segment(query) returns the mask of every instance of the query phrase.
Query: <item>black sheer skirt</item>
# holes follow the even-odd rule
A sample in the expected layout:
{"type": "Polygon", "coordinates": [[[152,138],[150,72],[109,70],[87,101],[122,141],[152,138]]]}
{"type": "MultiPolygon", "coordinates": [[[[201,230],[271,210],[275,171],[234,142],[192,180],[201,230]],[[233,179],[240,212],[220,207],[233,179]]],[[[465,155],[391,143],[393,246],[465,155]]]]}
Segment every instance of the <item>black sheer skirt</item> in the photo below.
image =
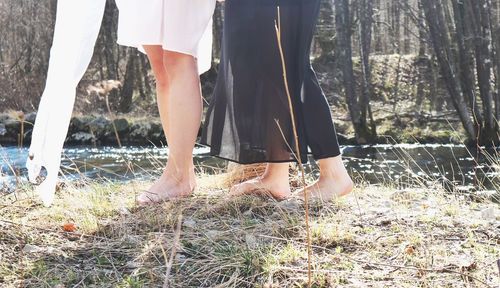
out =
{"type": "Polygon", "coordinates": [[[328,103],[310,63],[310,51],[321,0],[226,0],[221,62],[215,91],[208,109],[202,134],[201,144],[210,146],[212,155],[244,164],[264,162],[288,162],[297,161],[295,143],[289,103],[286,92],[281,59],[276,35],[275,24],[278,20],[278,5],[280,13],[281,40],[287,72],[287,78],[293,106],[302,162],[307,162],[307,155],[312,153],[315,159],[334,157],[341,154],[328,103]]]}

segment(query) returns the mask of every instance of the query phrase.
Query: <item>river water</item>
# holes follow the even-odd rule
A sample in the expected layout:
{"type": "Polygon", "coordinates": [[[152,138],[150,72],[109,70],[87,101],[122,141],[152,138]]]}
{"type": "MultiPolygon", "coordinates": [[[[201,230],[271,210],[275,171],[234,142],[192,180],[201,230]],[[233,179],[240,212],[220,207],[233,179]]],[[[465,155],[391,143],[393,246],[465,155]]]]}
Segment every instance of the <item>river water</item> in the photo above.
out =
{"type": "MultiPolygon", "coordinates": [[[[490,150],[476,158],[476,151],[469,151],[465,146],[459,145],[428,144],[424,145],[416,144],[341,146],[345,165],[352,176],[357,182],[361,181],[374,184],[394,184],[400,186],[423,183],[431,181],[439,181],[449,188],[467,191],[486,191],[491,194],[500,187],[500,148],[490,150]]],[[[63,166],[62,170],[65,181],[75,181],[82,178],[91,179],[99,179],[111,181],[128,181],[132,179],[148,180],[157,177],[168,157],[168,148],[159,148],[125,147],[121,148],[111,147],[69,147],[64,149],[63,166]]],[[[28,152],[26,148],[8,147],[0,147],[0,190],[11,191],[15,189],[16,177],[18,183],[26,181],[27,173],[24,165],[28,152]]],[[[198,146],[195,150],[196,166],[205,173],[214,173],[224,170],[228,162],[207,155],[209,149],[198,146]]],[[[316,164],[310,164],[306,167],[309,173],[319,174],[316,164]]]]}

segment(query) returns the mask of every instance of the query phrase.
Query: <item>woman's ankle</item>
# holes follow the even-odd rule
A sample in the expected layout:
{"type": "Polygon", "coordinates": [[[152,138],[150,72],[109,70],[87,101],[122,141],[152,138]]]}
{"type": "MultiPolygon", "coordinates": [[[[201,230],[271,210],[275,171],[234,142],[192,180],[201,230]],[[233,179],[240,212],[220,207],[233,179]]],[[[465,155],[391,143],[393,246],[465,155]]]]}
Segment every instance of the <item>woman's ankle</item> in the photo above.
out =
{"type": "Polygon", "coordinates": [[[350,176],[345,169],[338,169],[334,170],[320,171],[319,181],[351,181],[351,177],[350,176]]]}
{"type": "Polygon", "coordinates": [[[163,172],[163,176],[169,177],[173,177],[179,180],[180,181],[190,181],[194,180],[195,176],[195,170],[194,165],[193,165],[189,167],[172,167],[167,164],[163,172]]]}

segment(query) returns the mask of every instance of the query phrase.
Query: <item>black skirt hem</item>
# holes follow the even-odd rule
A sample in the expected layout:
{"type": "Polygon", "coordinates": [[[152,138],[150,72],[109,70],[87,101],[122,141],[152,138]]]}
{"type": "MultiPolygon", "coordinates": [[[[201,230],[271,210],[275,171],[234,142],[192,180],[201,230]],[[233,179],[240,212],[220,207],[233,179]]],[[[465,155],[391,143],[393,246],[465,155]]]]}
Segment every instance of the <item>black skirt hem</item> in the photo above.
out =
{"type": "MultiPolygon", "coordinates": [[[[233,159],[227,158],[219,155],[215,153],[210,152],[209,155],[220,159],[243,165],[259,164],[264,163],[298,163],[297,159],[280,160],[268,161],[240,161],[233,159]]],[[[338,152],[320,155],[320,156],[315,155],[311,152],[309,152],[305,155],[309,156],[309,155],[313,156],[314,160],[317,161],[324,159],[336,157],[342,155],[342,153],[338,152]]],[[[308,157],[304,158],[306,159],[302,159],[302,163],[304,164],[308,163],[308,157]]],[[[211,146],[207,144],[203,143],[198,144],[206,147],[211,148],[211,146]]]]}

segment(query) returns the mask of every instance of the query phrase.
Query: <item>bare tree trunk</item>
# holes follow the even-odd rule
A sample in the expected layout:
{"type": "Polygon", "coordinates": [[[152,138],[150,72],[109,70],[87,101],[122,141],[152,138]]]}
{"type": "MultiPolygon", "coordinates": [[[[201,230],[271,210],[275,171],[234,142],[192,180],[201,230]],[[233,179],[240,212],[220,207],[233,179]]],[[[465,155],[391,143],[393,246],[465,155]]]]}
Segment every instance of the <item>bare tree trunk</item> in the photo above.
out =
{"type": "Polygon", "coordinates": [[[154,95],[153,94],[153,88],[151,87],[149,79],[148,74],[150,68],[149,63],[146,56],[142,56],[138,59],[140,59],[140,73],[142,76],[144,80],[143,82],[146,95],[150,95],[152,99],[156,99],[154,95]]]}
{"type": "Polygon", "coordinates": [[[355,85],[352,56],[351,40],[352,36],[352,31],[351,12],[349,8],[349,0],[334,0],[336,16],[337,50],[338,63],[341,66],[344,89],[351,118],[356,134],[357,142],[361,144],[367,143],[373,140],[374,136],[368,127],[366,122],[366,118],[363,118],[359,101],[356,94],[355,85]]]}
{"type": "Polygon", "coordinates": [[[418,20],[419,42],[419,49],[417,61],[418,71],[418,80],[416,96],[417,97],[416,104],[419,113],[421,112],[424,99],[426,98],[424,94],[424,90],[426,78],[426,63],[428,63],[426,53],[426,39],[425,22],[421,0],[418,0],[418,10],[419,16],[418,20]]]}
{"type": "Polygon", "coordinates": [[[139,58],[144,57],[143,55],[138,55],[134,65],[135,74],[134,72],[136,86],[139,92],[140,99],[143,101],[147,101],[147,95],[145,89],[145,82],[147,82],[147,71],[143,74],[142,68],[141,66],[141,62],[139,58]]]}
{"type": "Polygon", "coordinates": [[[483,123],[483,119],[477,99],[475,84],[476,83],[474,67],[474,60],[470,45],[474,40],[464,40],[467,39],[472,39],[469,24],[466,20],[464,2],[457,0],[452,0],[453,13],[454,17],[455,27],[456,30],[454,34],[458,53],[457,57],[459,62],[458,67],[460,74],[461,85],[464,95],[468,101],[470,107],[472,107],[473,116],[476,122],[483,123]]]}
{"type": "Polygon", "coordinates": [[[489,24],[488,9],[488,5],[487,0],[469,0],[467,1],[469,8],[469,17],[475,32],[475,44],[476,66],[478,84],[481,97],[484,116],[484,127],[480,137],[487,142],[493,139],[497,135],[496,134],[493,116],[493,101],[490,84],[492,59],[491,58],[492,53],[490,49],[492,45],[491,40],[491,32],[489,24]]]}
{"type": "Polygon", "coordinates": [[[402,53],[401,52],[401,31],[400,33],[401,27],[401,19],[400,10],[401,12],[399,0],[397,1],[392,1],[391,6],[391,27],[392,39],[395,50],[394,52],[398,54],[402,53]]]}
{"type": "Polygon", "coordinates": [[[375,36],[375,45],[374,49],[375,53],[382,53],[383,49],[383,39],[381,31],[382,31],[381,26],[382,26],[381,13],[381,0],[374,0],[374,9],[379,12],[377,12],[377,14],[375,18],[375,22],[373,26],[373,32],[375,36]]]}
{"type": "Polygon", "coordinates": [[[490,9],[491,13],[490,16],[492,27],[493,59],[493,63],[497,63],[493,67],[494,70],[496,90],[495,101],[495,116],[497,123],[500,121],[500,0],[493,1],[494,6],[490,9]]]}
{"type": "Polygon", "coordinates": [[[355,91],[355,86],[352,60],[351,41],[351,26],[349,6],[349,0],[334,0],[336,13],[337,47],[338,51],[337,56],[339,61],[338,62],[341,66],[344,87],[348,105],[351,116],[355,129],[361,125],[361,115],[355,91]]]}
{"type": "Polygon", "coordinates": [[[319,19],[317,25],[318,29],[317,30],[316,41],[321,51],[321,57],[331,55],[335,48],[334,41],[335,34],[334,29],[331,29],[331,25],[333,24],[333,17],[334,13],[333,11],[332,2],[328,1],[324,1],[321,3],[319,19]]]}
{"type": "Polygon", "coordinates": [[[360,51],[362,71],[362,92],[360,101],[361,117],[366,120],[368,116],[370,120],[370,128],[374,136],[376,133],[376,127],[370,105],[370,100],[373,96],[373,92],[370,62],[371,44],[372,36],[373,10],[373,0],[360,0],[359,10],[360,36],[360,51]]]}
{"type": "MultiPolygon", "coordinates": [[[[409,11],[405,11],[407,12],[403,14],[403,21],[404,25],[403,26],[404,30],[403,35],[403,44],[404,42],[403,49],[403,53],[406,54],[410,54],[411,52],[411,39],[410,22],[409,11]]],[[[406,7],[409,8],[410,6],[408,2],[408,0],[402,0],[406,2],[406,7]]],[[[402,10],[400,10],[400,14],[402,10]]]]}
{"type": "Polygon", "coordinates": [[[120,98],[119,111],[123,113],[130,112],[132,105],[133,94],[134,90],[135,83],[136,76],[135,78],[136,71],[137,53],[134,49],[128,49],[128,54],[129,54],[127,62],[125,76],[123,86],[120,92],[120,98]]]}
{"type": "Polygon", "coordinates": [[[103,50],[104,54],[104,58],[106,62],[106,71],[108,79],[117,80],[118,78],[118,67],[113,47],[115,47],[114,43],[116,43],[115,39],[116,28],[114,24],[115,13],[114,4],[109,1],[106,4],[106,12],[103,21],[103,28],[102,26],[103,33],[103,37],[104,45],[103,50]]]}
{"type": "Polygon", "coordinates": [[[444,18],[443,11],[441,4],[441,0],[422,0],[422,2],[431,38],[438,63],[447,88],[453,103],[457,111],[468,136],[469,140],[475,141],[477,135],[475,127],[472,121],[466,105],[455,67],[451,61],[453,61],[453,55],[451,55],[451,51],[449,35],[443,28],[447,28],[444,18]]]}

